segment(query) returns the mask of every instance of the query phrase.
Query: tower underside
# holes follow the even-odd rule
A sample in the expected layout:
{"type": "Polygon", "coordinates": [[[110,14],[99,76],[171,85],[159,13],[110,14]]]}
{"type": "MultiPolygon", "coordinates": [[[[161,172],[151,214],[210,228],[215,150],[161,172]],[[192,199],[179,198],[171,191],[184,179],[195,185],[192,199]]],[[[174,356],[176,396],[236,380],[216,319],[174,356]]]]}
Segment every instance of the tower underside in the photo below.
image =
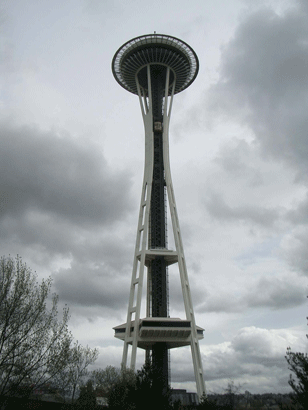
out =
{"type": "Polygon", "coordinates": [[[122,365],[127,365],[129,347],[131,344],[131,368],[135,368],[137,347],[145,349],[147,359],[151,361],[156,380],[162,391],[167,389],[169,381],[168,349],[191,345],[198,395],[205,394],[201,357],[198,340],[203,338],[203,329],[196,326],[187,273],[171,177],[169,159],[169,125],[172,103],[174,94],[188,87],[198,73],[198,60],[192,49],[184,42],[169,36],[151,35],[137,38],[125,44],[119,49],[113,60],[113,72],[118,82],[129,91],[138,94],[145,127],[145,165],[133,268],[127,319],[125,324],[115,327],[115,337],[124,341],[122,365]],[[168,264],[178,264],[186,316],[185,320],[168,317],[168,264]],[[169,206],[176,251],[167,248],[167,202],[169,206]],[[147,269],[146,317],[141,319],[142,290],[145,268],[147,269]]]}

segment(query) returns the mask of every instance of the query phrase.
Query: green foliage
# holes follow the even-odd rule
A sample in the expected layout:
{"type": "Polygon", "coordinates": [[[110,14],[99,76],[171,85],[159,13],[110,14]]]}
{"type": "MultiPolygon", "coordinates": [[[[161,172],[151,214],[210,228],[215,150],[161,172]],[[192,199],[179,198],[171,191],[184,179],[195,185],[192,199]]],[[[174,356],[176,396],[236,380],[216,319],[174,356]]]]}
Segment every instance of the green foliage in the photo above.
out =
{"type": "Polygon", "coordinates": [[[146,364],[135,374],[127,369],[122,370],[117,381],[113,386],[110,391],[108,400],[109,408],[113,410],[118,410],[122,409],[129,410],[143,410],[146,406],[150,406],[153,408],[162,410],[171,408],[170,404],[169,404],[170,390],[162,394],[155,383],[155,377],[151,366],[146,364]]]}
{"type": "Polygon", "coordinates": [[[123,409],[130,410],[135,409],[135,399],[136,381],[136,377],[135,373],[128,369],[122,369],[118,378],[111,388],[109,392],[108,399],[108,405],[109,409],[115,410],[119,410],[123,409]]]}
{"type": "Polygon", "coordinates": [[[303,353],[297,352],[292,352],[290,348],[287,349],[286,357],[287,363],[288,361],[289,368],[295,376],[295,378],[291,373],[290,375],[289,384],[293,391],[292,398],[295,403],[305,409],[307,405],[308,401],[308,355],[303,353]]]}
{"type": "Polygon", "coordinates": [[[85,409],[86,410],[91,410],[96,408],[96,397],[95,393],[93,389],[92,381],[90,380],[89,379],[85,386],[80,387],[80,393],[79,397],[76,402],[76,408],[81,410],[85,409]]]}
{"type": "MultiPolygon", "coordinates": [[[[97,391],[101,392],[102,395],[107,396],[115,384],[119,381],[120,377],[124,377],[121,374],[121,370],[118,368],[112,366],[108,366],[104,369],[97,369],[93,371],[92,370],[91,379],[92,379],[94,384],[97,391]]],[[[132,372],[131,371],[133,379],[135,377],[134,372],[132,372]]]]}
{"type": "Polygon", "coordinates": [[[217,410],[219,408],[217,404],[216,406],[216,403],[210,402],[205,394],[200,398],[200,402],[198,406],[198,409],[203,410],[217,410]]]}
{"type": "Polygon", "coordinates": [[[69,316],[67,307],[63,312],[63,318],[59,321],[57,306],[58,298],[55,294],[52,298],[51,308],[46,307],[51,288],[51,279],[43,280],[39,285],[36,276],[22,261],[18,256],[15,261],[11,258],[2,257],[0,261],[0,385],[0,394],[11,394],[21,385],[40,385],[49,380],[53,379],[67,364],[69,357],[72,337],[67,326],[69,316]]]}
{"type": "Polygon", "coordinates": [[[69,350],[68,361],[66,367],[54,377],[53,384],[61,391],[63,396],[71,393],[71,399],[74,403],[75,394],[77,388],[82,381],[89,373],[88,366],[94,363],[98,356],[98,349],[92,349],[88,346],[84,347],[82,346],[76,341],[73,347],[69,350]]]}
{"type": "MultiPolygon", "coordinates": [[[[197,407],[198,410],[231,410],[235,407],[231,403],[219,404],[215,401],[212,401],[208,400],[207,396],[203,395],[200,400],[200,402],[198,406],[197,407]]],[[[228,382],[228,387],[226,390],[227,393],[231,392],[230,391],[230,389],[233,395],[234,382],[230,382],[229,384],[228,382]]]]}
{"type": "Polygon", "coordinates": [[[163,382],[160,378],[160,374],[158,374],[148,362],[137,372],[136,379],[136,386],[137,396],[136,394],[137,408],[142,410],[142,404],[144,407],[144,397],[147,397],[150,403],[152,403],[153,407],[161,409],[170,409],[170,396],[171,392],[169,387],[166,391],[162,391],[163,382]]]}

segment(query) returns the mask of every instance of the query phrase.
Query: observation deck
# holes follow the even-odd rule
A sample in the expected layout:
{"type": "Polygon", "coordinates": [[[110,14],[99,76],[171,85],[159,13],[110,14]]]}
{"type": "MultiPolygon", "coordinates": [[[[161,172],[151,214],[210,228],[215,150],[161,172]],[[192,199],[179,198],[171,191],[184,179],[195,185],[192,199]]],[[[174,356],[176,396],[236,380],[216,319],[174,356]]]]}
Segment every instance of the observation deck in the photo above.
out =
{"type": "Polygon", "coordinates": [[[136,75],[138,75],[139,83],[147,90],[147,65],[170,67],[171,71],[171,76],[169,86],[169,95],[171,95],[173,82],[175,81],[175,85],[174,94],[179,93],[188,87],[194,80],[198,74],[199,66],[198,57],[192,48],[186,43],[172,36],[159,34],[150,34],[137,37],[127,42],[118,49],[112,61],[112,70],[115,78],[120,85],[128,91],[134,94],[138,94],[136,82],[136,75]]]}
{"type": "MultiPolygon", "coordinates": [[[[191,337],[191,322],[188,320],[182,320],[178,318],[168,318],[148,317],[139,320],[138,332],[139,336],[138,341],[138,347],[144,349],[152,348],[155,343],[160,342],[166,343],[168,349],[191,345],[190,335],[191,337]]],[[[124,341],[125,335],[126,323],[113,328],[115,331],[115,337],[124,341]]],[[[197,339],[199,340],[203,339],[203,328],[196,326],[197,330],[197,339]]],[[[130,331],[133,332],[135,325],[135,321],[132,321],[130,331]]],[[[129,343],[132,344],[132,337],[129,343]]]]}

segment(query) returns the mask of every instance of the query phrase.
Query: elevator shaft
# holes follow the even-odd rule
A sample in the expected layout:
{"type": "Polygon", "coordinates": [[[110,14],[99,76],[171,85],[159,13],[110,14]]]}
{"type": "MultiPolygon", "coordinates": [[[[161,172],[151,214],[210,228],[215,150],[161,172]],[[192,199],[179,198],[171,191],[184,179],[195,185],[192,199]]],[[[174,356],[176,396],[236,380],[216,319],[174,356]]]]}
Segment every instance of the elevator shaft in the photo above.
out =
{"type": "MultiPolygon", "coordinates": [[[[155,124],[159,123],[163,125],[163,98],[165,94],[166,80],[166,67],[154,64],[151,68],[151,81],[154,134],[154,144],[153,151],[154,155],[153,166],[153,173],[150,214],[150,223],[149,246],[151,249],[160,248],[166,248],[166,206],[165,177],[163,157],[163,137],[162,130],[155,130],[155,124]]],[[[168,313],[167,269],[165,260],[163,256],[156,256],[149,266],[149,275],[151,282],[152,295],[151,298],[151,313],[152,317],[167,317],[168,313]]],[[[160,389],[165,390],[168,388],[169,375],[168,372],[169,365],[168,360],[168,351],[166,343],[158,342],[152,348],[152,364],[156,382],[160,384],[160,389]]]]}

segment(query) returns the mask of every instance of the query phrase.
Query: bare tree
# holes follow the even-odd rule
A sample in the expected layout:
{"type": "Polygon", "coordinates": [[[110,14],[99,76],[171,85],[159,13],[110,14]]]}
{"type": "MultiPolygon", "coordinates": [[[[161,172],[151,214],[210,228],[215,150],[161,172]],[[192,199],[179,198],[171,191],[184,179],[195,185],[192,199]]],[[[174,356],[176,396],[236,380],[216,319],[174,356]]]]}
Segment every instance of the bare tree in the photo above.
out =
{"type": "Polygon", "coordinates": [[[70,354],[70,358],[68,366],[66,370],[69,384],[71,386],[72,394],[72,403],[74,400],[77,386],[81,383],[84,378],[89,374],[88,370],[88,366],[94,363],[99,355],[97,348],[92,349],[87,346],[85,347],[81,346],[77,341],[71,350],[70,354]]]}
{"type": "Polygon", "coordinates": [[[240,390],[242,386],[240,384],[236,385],[235,384],[233,380],[230,380],[226,389],[225,390],[226,403],[229,407],[230,409],[234,409],[235,407],[236,399],[236,395],[240,390]]]}
{"type": "Polygon", "coordinates": [[[15,259],[2,257],[0,261],[0,385],[0,395],[11,394],[21,385],[33,385],[38,386],[53,378],[66,367],[69,359],[72,336],[67,327],[69,316],[68,308],[64,308],[62,320],[58,320],[58,311],[57,306],[58,298],[55,294],[52,298],[51,307],[48,309],[48,300],[51,289],[51,279],[44,280],[39,284],[36,276],[22,261],[19,256],[15,259]]]}
{"type": "MultiPolygon", "coordinates": [[[[95,387],[97,391],[102,391],[106,394],[108,394],[113,387],[119,380],[122,377],[120,368],[118,368],[109,365],[104,369],[97,369],[93,371],[92,370],[91,378],[95,387]]],[[[134,378],[134,373],[133,376],[134,378]]]]}

